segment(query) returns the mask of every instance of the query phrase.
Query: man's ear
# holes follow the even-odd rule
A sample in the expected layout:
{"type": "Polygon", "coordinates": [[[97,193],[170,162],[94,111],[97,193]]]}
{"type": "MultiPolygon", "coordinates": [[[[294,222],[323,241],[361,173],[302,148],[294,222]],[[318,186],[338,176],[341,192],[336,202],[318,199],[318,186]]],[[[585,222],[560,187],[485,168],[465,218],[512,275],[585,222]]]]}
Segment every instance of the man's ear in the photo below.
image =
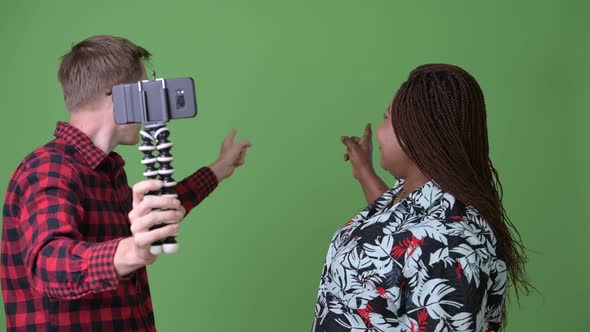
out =
{"type": "Polygon", "coordinates": [[[106,107],[107,107],[112,110],[113,108],[113,98],[112,94],[105,96],[101,99],[103,99],[103,103],[102,104],[106,107]]]}

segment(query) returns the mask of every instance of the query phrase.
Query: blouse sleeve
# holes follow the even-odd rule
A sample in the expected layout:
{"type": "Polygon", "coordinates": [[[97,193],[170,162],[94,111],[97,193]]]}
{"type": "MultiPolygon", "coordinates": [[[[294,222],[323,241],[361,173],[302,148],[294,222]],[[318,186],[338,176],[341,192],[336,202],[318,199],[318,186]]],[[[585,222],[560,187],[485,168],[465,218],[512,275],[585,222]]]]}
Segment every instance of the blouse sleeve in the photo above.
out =
{"type": "Polygon", "coordinates": [[[417,236],[412,231],[397,236],[391,254],[402,263],[403,280],[400,286],[400,295],[405,306],[399,318],[399,323],[410,331],[471,331],[480,330],[485,321],[484,317],[486,308],[486,303],[489,275],[485,272],[483,256],[486,253],[476,246],[472,246],[463,237],[444,235],[434,232],[425,232],[423,237],[417,236]]]}

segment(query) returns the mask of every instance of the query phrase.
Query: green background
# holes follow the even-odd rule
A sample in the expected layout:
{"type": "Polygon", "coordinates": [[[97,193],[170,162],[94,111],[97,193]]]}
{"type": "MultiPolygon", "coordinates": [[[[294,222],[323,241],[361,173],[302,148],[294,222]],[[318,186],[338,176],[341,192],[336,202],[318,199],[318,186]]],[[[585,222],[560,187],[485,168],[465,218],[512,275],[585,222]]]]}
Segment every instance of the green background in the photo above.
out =
{"type": "MultiPolygon", "coordinates": [[[[362,193],[343,158],[340,135],[360,135],[366,122],[378,125],[393,94],[414,67],[423,63],[444,62],[461,65],[478,79],[486,96],[491,153],[505,187],[505,207],[530,251],[528,269],[530,279],[539,291],[510,306],[508,331],[586,331],[590,308],[589,263],[587,241],[590,228],[586,188],[589,184],[588,123],[589,61],[590,6],[583,1],[417,1],[413,4],[394,0],[345,1],[39,1],[0,1],[0,80],[2,163],[0,170],[0,186],[3,192],[14,169],[29,152],[51,139],[56,120],[68,120],[56,74],[60,57],[75,43],[93,34],[121,35],[150,50],[159,77],[195,77],[200,115],[196,118],[171,123],[178,178],[216,160],[221,140],[235,126],[239,138],[249,138],[253,143],[245,165],[226,181],[184,221],[180,231],[181,251],[177,256],[163,257],[149,268],[157,326],[162,331],[308,331],[311,326],[320,274],[332,233],[365,205],[362,193]]],[[[117,149],[127,160],[126,169],[131,183],[141,180],[140,154],[134,146],[117,149]]],[[[380,171],[391,185],[395,179],[380,171]]]]}

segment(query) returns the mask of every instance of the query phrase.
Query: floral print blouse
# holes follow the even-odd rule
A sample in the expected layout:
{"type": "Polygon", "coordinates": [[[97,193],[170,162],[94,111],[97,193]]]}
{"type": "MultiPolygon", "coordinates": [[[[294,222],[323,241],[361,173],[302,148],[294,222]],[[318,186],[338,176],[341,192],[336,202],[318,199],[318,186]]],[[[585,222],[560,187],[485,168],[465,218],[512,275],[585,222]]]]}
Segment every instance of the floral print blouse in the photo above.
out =
{"type": "Polygon", "coordinates": [[[490,227],[475,209],[462,203],[430,181],[398,203],[393,204],[396,195],[401,191],[404,181],[400,180],[396,185],[338,230],[331,241],[322,273],[312,332],[337,331],[365,332],[392,331],[425,332],[430,331],[497,331],[500,327],[507,276],[506,265],[496,254],[496,240],[490,227]]]}

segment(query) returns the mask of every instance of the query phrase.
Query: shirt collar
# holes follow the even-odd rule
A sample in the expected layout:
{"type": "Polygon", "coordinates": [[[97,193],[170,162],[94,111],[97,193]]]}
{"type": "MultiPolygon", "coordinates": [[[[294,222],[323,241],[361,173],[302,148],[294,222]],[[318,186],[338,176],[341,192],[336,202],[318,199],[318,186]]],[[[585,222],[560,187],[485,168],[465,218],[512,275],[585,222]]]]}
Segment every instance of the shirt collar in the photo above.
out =
{"type": "MultiPolygon", "coordinates": [[[[402,201],[409,200],[411,201],[413,205],[417,206],[425,210],[429,210],[433,206],[440,204],[441,200],[444,198],[448,201],[455,201],[454,197],[448,193],[444,192],[434,181],[430,180],[406,196],[402,201]]],[[[393,188],[392,188],[381,197],[387,196],[387,199],[393,199],[397,194],[401,192],[405,181],[401,178],[393,188]]]]}
{"type": "Polygon", "coordinates": [[[115,169],[124,166],[125,162],[121,156],[115,152],[112,152],[108,155],[93,143],[89,137],[79,129],[68,123],[62,122],[58,122],[55,129],[54,136],[63,140],[79,152],[82,158],[91,169],[96,169],[100,164],[104,163],[111,169],[115,169]]]}

